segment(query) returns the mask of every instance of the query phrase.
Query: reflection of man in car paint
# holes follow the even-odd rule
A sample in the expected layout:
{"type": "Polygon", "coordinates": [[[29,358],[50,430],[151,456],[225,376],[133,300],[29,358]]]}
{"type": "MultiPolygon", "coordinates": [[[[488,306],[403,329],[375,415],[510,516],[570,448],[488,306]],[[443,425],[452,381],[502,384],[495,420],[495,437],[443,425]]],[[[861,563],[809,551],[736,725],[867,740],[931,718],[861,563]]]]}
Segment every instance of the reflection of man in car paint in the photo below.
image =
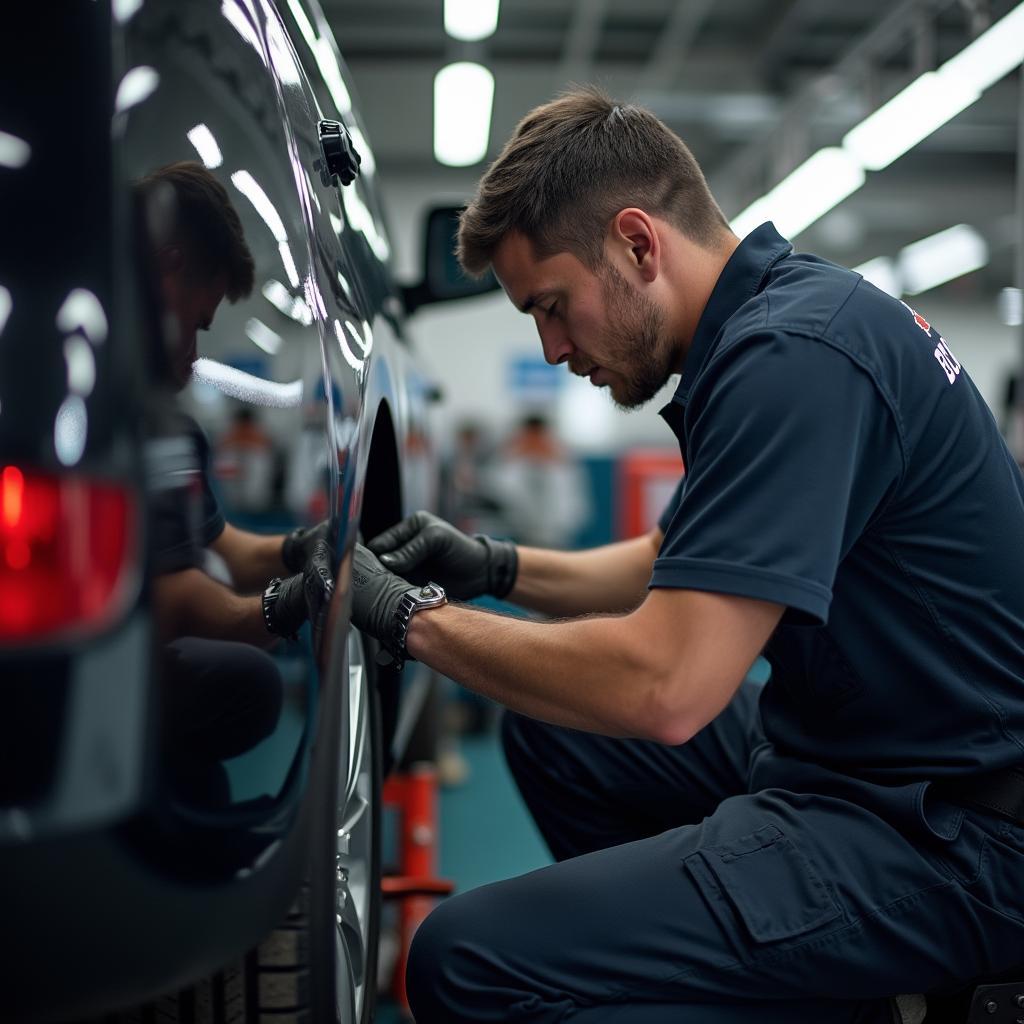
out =
{"type": "MultiPolygon", "coordinates": [[[[331,589],[326,524],[267,537],[239,529],[227,522],[210,485],[210,448],[204,433],[192,418],[176,412],[170,432],[177,436],[178,446],[153,450],[178,451],[177,461],[156,466],[152,486],[151,545],[155,571],[153,590],[159,636],[163,637],[164,699],[168,749],[176,770],[199,800],[203,795],[194,791],[224,778],[216,763],[246,750],[273,729],[281,706],[281,680],[274,661],[262,650],[295,633],[312,612],[318,614],[331,589]],[[230,586],[209,575],[207,548],[222,558],[230,574],[230,586]],[[269,585],[271,600],[262,594],[269,585]]],[[[225,296],[232,303],[252,293],[254,266],[240,220],[224,188],[208,170],[195,162],[182,162],[154,171],[135,185],[155,270],[168,375],[175,391],[185,388],[197,355],[197,333],[209,329],[225,296]]],[[[224,792],[206,798],[224,800],[224,792]]]]}
{"type": "Polygon", "coordinates": [[[648,110],[581,88],[529,113],[486,175],[460,223],[460,262],[473,274],[491,266],[515,306],[535,319],[544,354],[633,408],[651,399],[674,373],[681,379],[662,414],[685,455],[686,475],[651,533],[587,552],[556,552],[466,535],[428,513],[416,514],[354,552],[353,621],[401,657],[405,652],[512,709],[502,724],[507,763],[558,864],[449,899],[419,927],[410,954],[406,986],[417,1024],[508,1022],[767,1024],[891,1024],[896,994],[954,988],[980,976],[1024,967],[1024,481],[978,391],[931,322],[845,269],[793,249],[768,222],[740,240],[730,229],[689,149],[648,110]],[[489,593],[557,618],[539,623],[446,604],[424,576],[462,600],[489,593]],[[763,690],[746,674],[763,649],[773,673],[763,690]]]}

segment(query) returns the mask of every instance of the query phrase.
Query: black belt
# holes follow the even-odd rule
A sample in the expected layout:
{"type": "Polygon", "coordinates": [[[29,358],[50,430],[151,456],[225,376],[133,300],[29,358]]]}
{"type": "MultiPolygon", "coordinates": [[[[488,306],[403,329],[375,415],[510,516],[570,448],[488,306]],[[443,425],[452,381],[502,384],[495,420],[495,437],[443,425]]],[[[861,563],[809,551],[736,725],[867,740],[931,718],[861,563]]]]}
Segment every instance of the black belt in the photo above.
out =
{"type": "Polygon", "coordinates": [[[937,783],[936,788],[941,796],[953,803],[996,814],[1019,825],[1024,825],[1024,767],[1012,767],[963,779],[937,783]]]}

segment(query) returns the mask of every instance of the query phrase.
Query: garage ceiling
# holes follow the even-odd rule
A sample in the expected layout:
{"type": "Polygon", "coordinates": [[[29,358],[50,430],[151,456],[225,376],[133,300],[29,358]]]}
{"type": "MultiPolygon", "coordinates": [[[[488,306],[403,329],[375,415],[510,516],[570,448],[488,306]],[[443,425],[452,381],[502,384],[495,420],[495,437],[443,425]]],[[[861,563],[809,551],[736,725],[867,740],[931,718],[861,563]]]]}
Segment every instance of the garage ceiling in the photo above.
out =
{"type": "MultiPolygon", "coordinates": [[[[494,157],[522,115],[573,81],[595,81],[620,98],[645,103],[680,134],[700,160],[727,215],[733,216],[818,148],[836,144],[851,126],[923,71],[943,62],[1016,4],[1011,0],[588,0],[502,0],[497,33],[480,44],[457,43],[443,33],[441,0],[320,0],[353,75],[381,173],[387,179],[427,178],[441,190],[463,187],[483,169],[453,170],[439,167],[432,157],[432,83],[434,74],[449,61],[472,58],[490,66],[496,79],[489,159],[494,157]]],[[[1019,79],[1016,73],[989,89],[981,100],[885,170],[872,174],[861,190],[799,237],[799,244],[851,265],[876,256],[893,255],[901,246],[962,221],[974,225],[990,242],[990,267],[948,287],[987,294],[1014,282],[1013,252],[1022,228],[1015,214],[1015,172],[1019,117],[1019,79]]]]}

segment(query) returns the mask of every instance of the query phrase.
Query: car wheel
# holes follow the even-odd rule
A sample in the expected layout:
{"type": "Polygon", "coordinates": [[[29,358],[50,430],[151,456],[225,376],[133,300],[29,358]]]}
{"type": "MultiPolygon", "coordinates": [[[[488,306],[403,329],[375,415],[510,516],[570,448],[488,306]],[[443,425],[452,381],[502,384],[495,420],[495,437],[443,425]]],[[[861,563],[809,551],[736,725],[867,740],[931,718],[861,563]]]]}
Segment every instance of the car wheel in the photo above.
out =
{"type": "Polygon", "coordinates": [[[285,919],[255,949],[211,977],[149,1005],[105,1019],[120,1024],[308,1024],[371,1024],[375,1013],[381,890],[380,808],[381,794],[381,735],[374,646],[353,628],[347,638],[347,686],[339,679],[327,680],[321,706],[331,715],[321,728],[318,740],[337,752],[337,766],[320,794],[316,818],[310,831],[309,870],[285,919]]]}
{"type": "Polygon", "coordinates": [[[349,629],[347,712],[341,716],[340,756],[347,759],[338,775],[337,810],[331,843],[323,846],[331,863],[316,865],[317,875],[311,882],[314,932],[311,936],[311,959],[314,972],[319,972],[320,1019],[365,1024],[373,1019],[376,1003],[376,984],[381,892],[381,736],[375,660],[376,647],[354,629],[349,629]],[[332,989],[335,1018],[328,1017],[327,992],[332,989]],[[328,981],[333,972],[333,987],[328,981]]]}

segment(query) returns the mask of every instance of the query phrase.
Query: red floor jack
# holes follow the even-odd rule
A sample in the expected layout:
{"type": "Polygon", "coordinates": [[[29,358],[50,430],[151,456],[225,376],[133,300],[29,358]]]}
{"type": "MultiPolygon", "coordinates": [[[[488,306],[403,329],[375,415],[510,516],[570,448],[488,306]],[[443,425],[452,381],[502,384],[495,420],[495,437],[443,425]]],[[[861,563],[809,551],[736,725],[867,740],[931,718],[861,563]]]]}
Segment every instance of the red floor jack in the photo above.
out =
{"type": "Polygon", "coordinates": [[[449,895],[454,889],[454,883],[437,877],[438,811],[436,770],[430,762],[416,762],[406,772],[393,775],[383,784],[383,806],[396,810],[399,817],[398,848],[398,873],[382,878],[382,893],[385,900],[399,901],[398,954],[391,985],[393,997],[403,1013],[409,1015],[405,976],[409,948],[416,929],[433,907],[437,898],[449,895]]]}

